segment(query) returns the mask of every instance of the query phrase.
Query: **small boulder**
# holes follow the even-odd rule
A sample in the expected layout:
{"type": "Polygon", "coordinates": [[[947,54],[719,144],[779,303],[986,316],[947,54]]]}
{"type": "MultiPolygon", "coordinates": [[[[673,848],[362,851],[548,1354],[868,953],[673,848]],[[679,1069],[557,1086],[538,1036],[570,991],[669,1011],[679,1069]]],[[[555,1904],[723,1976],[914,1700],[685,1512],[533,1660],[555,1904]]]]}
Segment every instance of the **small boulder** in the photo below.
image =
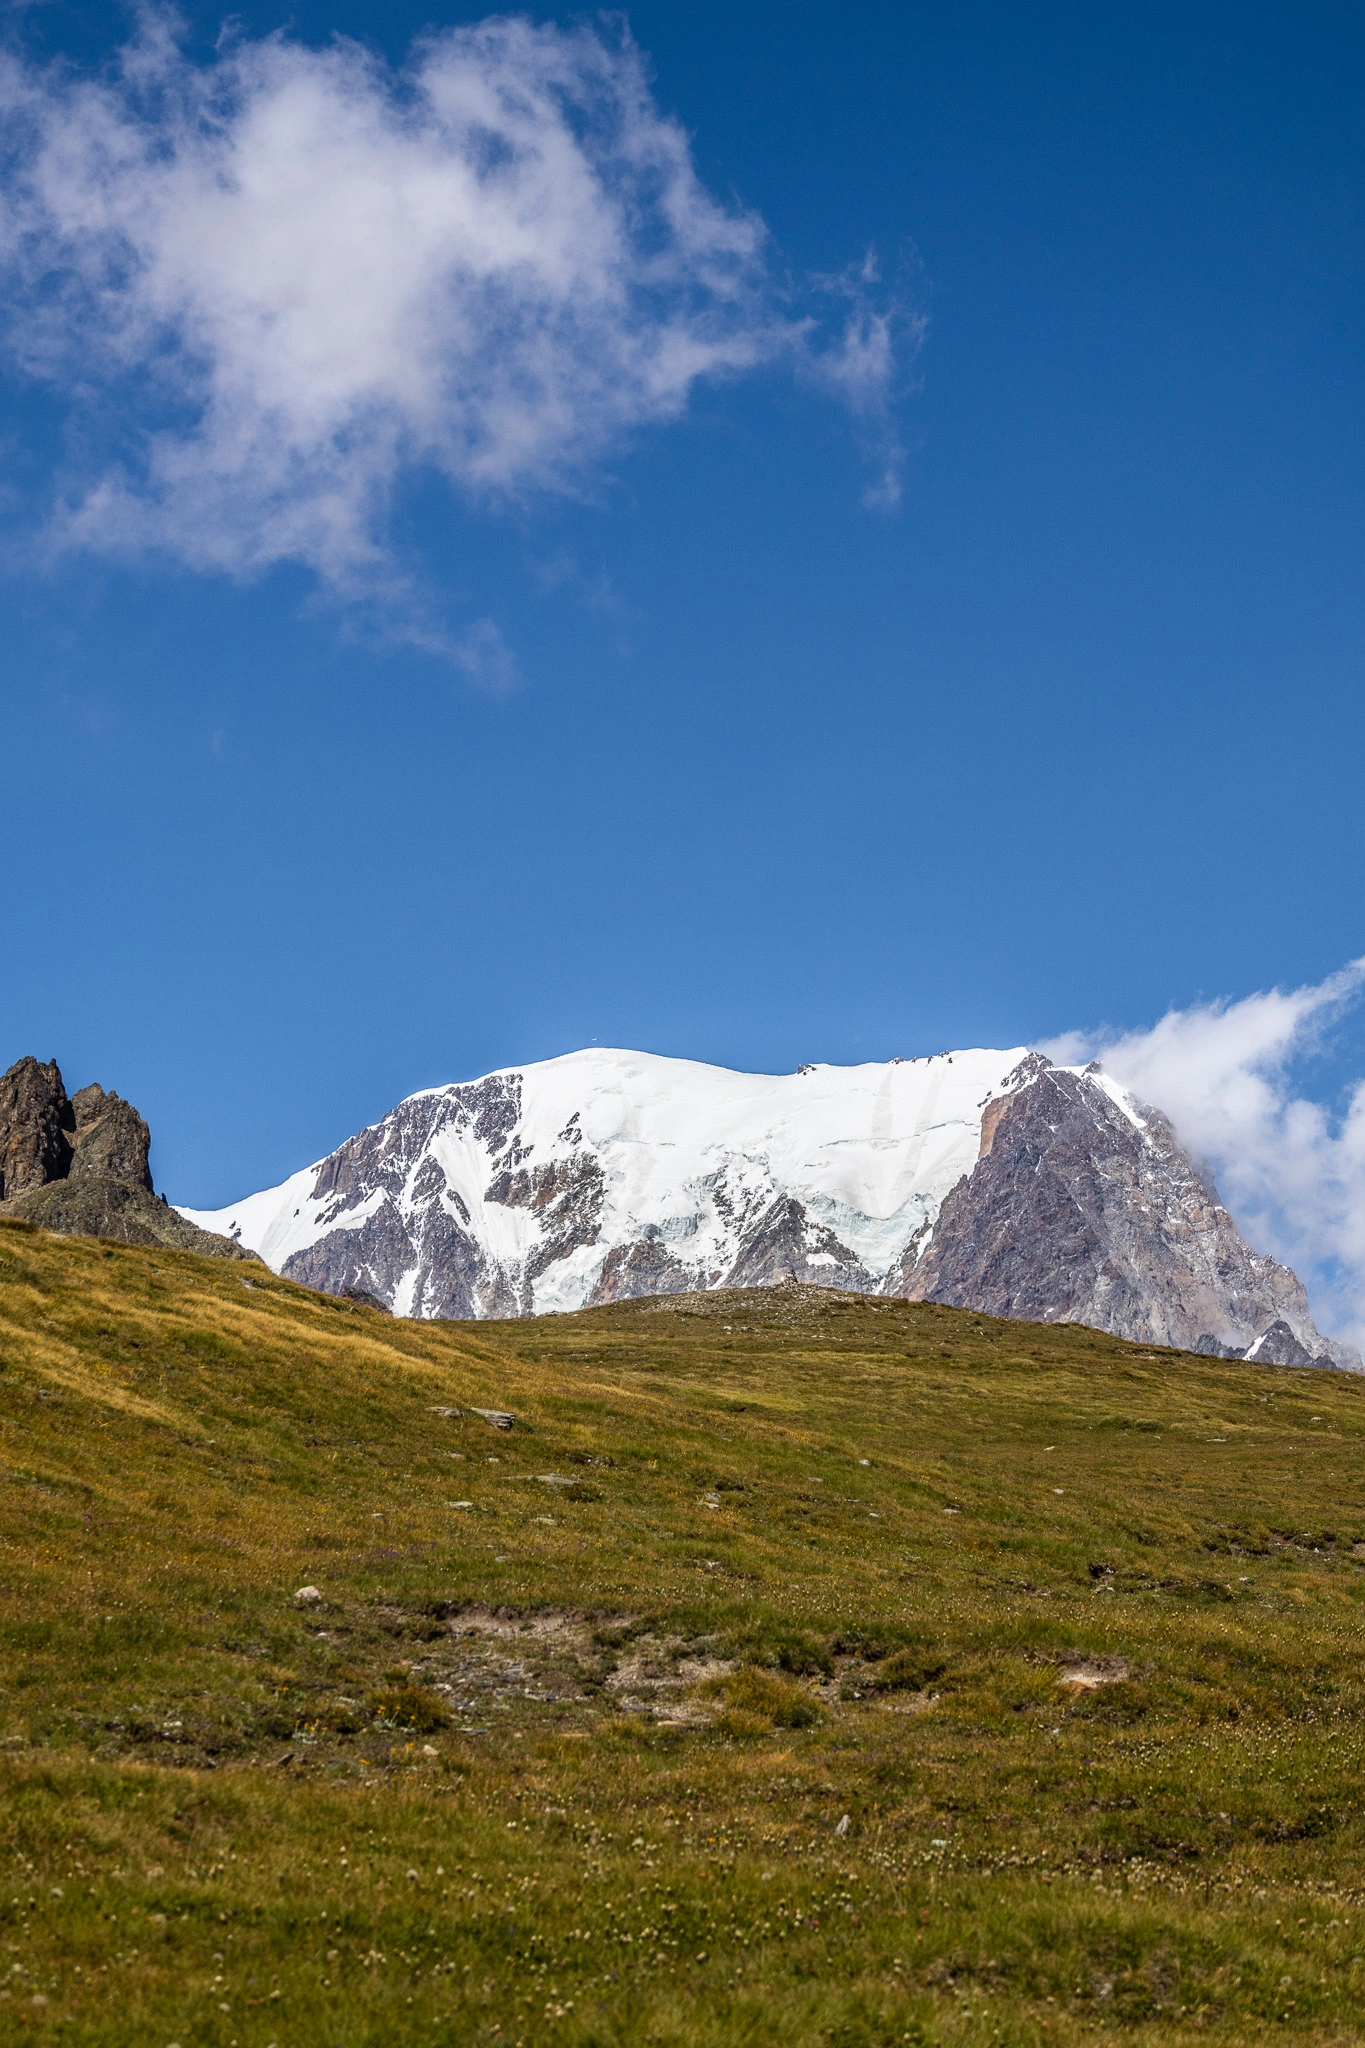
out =
{"type": "Polygon", "coordinates": [[[323,1601],[323,1596],[317,1587],[310,1585],[298,1588],[294,1596],[296,1603],[308,1606],[319,1604],[323,1601]]]}
{"type": "Polygon", "coordinates": [[[509,1431],[514,1428],[516,1418],[510,1413],[503,1411],[495,1411],[473,1408],[470,1412],[478,1415],[499,1430],[509,1431]]]}
{"type": "Polygon", "coordinates": [[[1057,1685],[1074,1698],[1080,1698],[1106,1685],[1121,1682],[1130,1675],[1125,1660],[1118,1656],[1080,1662],[1058,1674],[1057,1685]]]}

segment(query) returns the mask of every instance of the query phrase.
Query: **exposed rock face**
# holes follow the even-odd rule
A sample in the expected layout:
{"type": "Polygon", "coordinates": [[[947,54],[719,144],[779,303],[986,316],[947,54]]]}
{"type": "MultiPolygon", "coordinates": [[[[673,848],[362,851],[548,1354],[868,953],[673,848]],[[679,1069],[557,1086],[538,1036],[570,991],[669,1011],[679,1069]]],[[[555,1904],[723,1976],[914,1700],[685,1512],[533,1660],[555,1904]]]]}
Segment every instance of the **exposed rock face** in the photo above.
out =
{"type": "Polygon", "coordinates": [[[1335,1363],[1313,1326],[1304,1289],[1292,1271],[1250,1250],[1159,1112],[1143,1106],[1137,1121],[1092,1072],[1058,1070],[1036,1056],[1019,1072],[1020,1085],[983,1119],[981,1160],[945,1199],[926,1248],[893,1292],[1029,1321],[1076,1321],[1140,1342],[1290,1364],[1335,1363]]]}
{"type": "Polygon", "coordinates": [[[362,1290],[404,1315],[478,1318],[571,1309],[632,1296],[792,1282],[913,1296],[1025,1319],[1081,1321],[1134,1339],[1235,1356],[1351,1362],[1317,1335],[1296,1276],[1250,1249],[1161,1114],[1142,1108],[1099,1071],[1064,1068],[1018,1047],[1010,1052],[971,1051],[848,1069],[808,1066],[789,1076],[753,1076],[640,1054],[596,1050],[419,1094],[282,1186],[190,1221],[241,1237],[281,1272],[328,1291],[362,1290]]]}
{"type": "Polygon", "coordinates": [[[255,1254],[219,1235],[197,1227],[155,1195],[149,1167],[150,1136],[147,1125],[131,1105],[93,1083],[68,1099],[58,1065],[25,1057],[0,1076],[0,1209],[56,1233],[104,1237],[131,1244],[163,1244],[208,1255],[255,1259],[255,1254]]]}
{"type": "Polygon", "coordinates": [[[1285,1320],[1276,1320],[1244,1354],[1249,1359],[1278,1365],[1301,1366],[1333,1361],[1317,1359],[1298,1339],[1285,1320]]]}
{"type": "Polygon", "coordinates": [[[725,1286],[740,1288],[776,1284],[794,1280],[864,1292],[872,1291],[877,1283],[855,1254],[831,1229],[810,1217],[802,1201],[787,1195],[774,1203],[743,1236],[735,1261],[725,1279],[725,1286]]]}
{"type": "Polygon", "coordinates": [[[692,1291],[695,1284],[692,1273],[668,1248],[659,1236],[648,1236],[626,1245],[615,1245],[609,1250],[586,1306],[597,1306],[619,1300],[692,1291]]]}
{"type": "Polygon", "coordinates": [[[600,1233],[604,1194],[604,1175],[596,1156],[579,1152],[565,1160],[509,1171],[506,1166],[492,1178],[483,1201],[535,1212],[540,1222],[540,1239],[524,1264],[523,1292],[543,1273],[578,1249],[595,1245],[600,1233]]]}
{"type": "Polygon", "coordinates": [[[343,1289],[342,1298],[385,1315],[392,1314],[388,1306],[373,1295],[356,1288],[343,1289]]]}
{"type": "Polygon", "coordinates": [[[8,1201],[66,1175],[72,1155],[71,1137],[75,1118],[55,1060],[43,1065],[31,1056],[19,1059],[0,1079],[0,1201],[8,1201]]]}
{"type": "Polygon", "coordinates": [[[1196,1355],[1208,1356],[1231,1359],[1244,1357],[1246,1353],[1235,1346],[1225,1344],[1210,1333],[1201,1333],[1200,1337],[1191,1348],[1196,1355]]]}
{"type": "Polygon", "coordinates": [[[70,1099],[74,1118],[73,1155],[68,1172],[70,1178],[106,1177],[153,1194],[153,1184],[149,1166],[150,1134],[147,1124],[129,1103],[91,1083],[70,1099]]]}
{"type": "Polygon", "coordinates": [[[498,1163],[486,1198],[500,1206],[532,1210],[558,1231],[573,1233],[563,1200],[569,1189],[517,1176],[524,1153],[513,1138],[520,1105],[520,1075],[499,1074],[477,1083],[410,1099],[377,1125],[348,1141],[317,1169],[310,1192],[326,1234],[280,1264],[287,1276],[327,1292],[361,1291],[408,1315],[445,1318],[508,1317],[527,1312],[526,1275],[508,1273],[489,1260],[471,1228],[470,1208],[448,1180],[432,1148],[437,1137],[468,1140],[479,1156],[498,1163]]]}

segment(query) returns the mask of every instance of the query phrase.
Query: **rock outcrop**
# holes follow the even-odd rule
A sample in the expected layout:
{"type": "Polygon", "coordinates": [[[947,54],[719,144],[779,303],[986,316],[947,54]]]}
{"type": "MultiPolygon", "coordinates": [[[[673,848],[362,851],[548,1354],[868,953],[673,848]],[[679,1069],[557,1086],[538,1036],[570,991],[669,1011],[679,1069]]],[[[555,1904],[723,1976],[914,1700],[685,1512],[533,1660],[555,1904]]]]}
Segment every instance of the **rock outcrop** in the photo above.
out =
{"type": "Polygon", "coordinates": [[[0,1079],[0,1202],[7,1202],[67,1175],[71,1160],[74,1116],[55,1060],[44,1065],[30,1056],[19,1060],[0,1079]]]}
{"type": "Polygon", "coordinates": [[[1141,1341],[1281,1362],[1358,1362],[1318,1335],[1296,1276],[1250,1248],[1163,1116],[1137,1103],[1098,1069],[1068,1069],[1019,1047],[849,1068],[806,1066],[787,1076],[754,1076],[641,1054],[596,1050],[418,1094],[280,1187],[189,1220],[240,1239],[286,1275],[334,1293],[360,1289],[401,1315],[471,1318],[517,1316],[655,1294],[791,1282],[923,1298],[1012,1317],[1083,1322],[1141,1341]]]}
{"type": "Polygon", "coordinates": [[[0,1210],[57,1233],[96,1236],[134,1244],[162,1244],[207,1255],[254,1259],[256,1254],[220,1235],[194,1225],[155,1194],[149,1165],[150,1137],[148,1126],[131,1104],[93,1083],[68,1098],[58,1064],[24,1057],[0,1077],[0,1210]]]}
{"type": "Polygon", "coordinates": [[[151,1140],[148,1126],[133,1106],[95,1084],[89,1084],[70,1099],[74,1121],[73,1152],[67,1179],[108,1178],[152,1195],[154,1191],[149,1162],[151,1140]]]}

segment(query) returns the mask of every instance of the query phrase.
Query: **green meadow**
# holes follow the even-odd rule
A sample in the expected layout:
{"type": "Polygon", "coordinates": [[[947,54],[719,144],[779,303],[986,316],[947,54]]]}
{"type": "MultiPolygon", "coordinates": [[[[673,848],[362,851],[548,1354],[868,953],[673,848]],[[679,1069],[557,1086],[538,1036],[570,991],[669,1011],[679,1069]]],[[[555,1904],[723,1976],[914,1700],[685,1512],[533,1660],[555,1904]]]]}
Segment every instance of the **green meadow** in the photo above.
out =
{"type": "Polygon", "coordinates": [[[335,2048],[416,2043],[571,2048],[1019,2043],[1356,2042],[1364,2039],[1365,1381],[1146,1350],[1091,1332],[800,1287],[632,1302],[579,1314],[486,1325],[402,1323],[243,1265],[48,1234],[0,1222],[0,2040],[157,2048],[335,2048]]]}

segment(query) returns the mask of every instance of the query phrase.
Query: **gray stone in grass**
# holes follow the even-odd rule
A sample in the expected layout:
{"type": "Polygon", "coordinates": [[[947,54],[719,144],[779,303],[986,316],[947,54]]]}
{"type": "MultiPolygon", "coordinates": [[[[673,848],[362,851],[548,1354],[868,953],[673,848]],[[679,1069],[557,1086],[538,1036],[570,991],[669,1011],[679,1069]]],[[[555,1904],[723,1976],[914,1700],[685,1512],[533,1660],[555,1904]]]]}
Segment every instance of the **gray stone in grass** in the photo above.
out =
{"type": "Polygon", "coordinates": [[[481,1417],[499,1430],[508,1431],[513,1429],[516,1419],[513,1414],[503,1411],[495,1411],[473,1408],[470,1412],[481,1417]]]}
{"type": "Polygon", "coordinates": [[[303,1605],[314,1605],[322,1602],[323,1596],[319,1589],[311,1585],[298,1588],[294,1596],[296,1602],[303,1605]]]}

